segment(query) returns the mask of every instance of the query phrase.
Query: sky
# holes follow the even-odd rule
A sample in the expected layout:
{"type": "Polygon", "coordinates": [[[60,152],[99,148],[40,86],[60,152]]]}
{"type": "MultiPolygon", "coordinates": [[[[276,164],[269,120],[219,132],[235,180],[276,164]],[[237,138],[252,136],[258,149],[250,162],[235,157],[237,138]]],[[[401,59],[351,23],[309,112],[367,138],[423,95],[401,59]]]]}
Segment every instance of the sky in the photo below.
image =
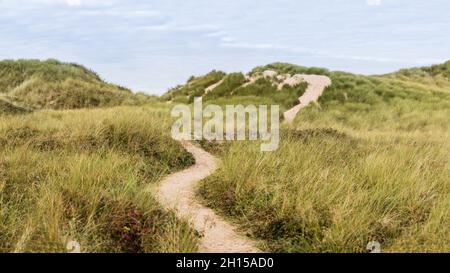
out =
{"type": "Polygon", "coordinates": [[[363,74],[380,74],[394,71],[400,68],[420,66],[443,62],[450,59],[450,1],[445,0],[234,0],[20,0],[0,0],[0,59],[42,59],[55,58],[62,61],[80,63],[97,72],[107,81],[151,94],[162,94],[170,88],[183,83],[192,75],[202,75],[214,69],[230,72],[240,71],[247,72],[256,66],[279,61],[308,66],[314,66],[363,74]]]}

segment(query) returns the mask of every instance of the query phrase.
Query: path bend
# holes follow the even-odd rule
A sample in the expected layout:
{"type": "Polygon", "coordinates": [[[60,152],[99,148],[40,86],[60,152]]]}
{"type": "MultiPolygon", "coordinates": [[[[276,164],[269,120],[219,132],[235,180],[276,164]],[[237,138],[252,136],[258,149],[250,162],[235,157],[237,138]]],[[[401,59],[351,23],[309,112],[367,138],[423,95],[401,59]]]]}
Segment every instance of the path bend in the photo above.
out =
{"type": "MultiPolygon", "coordinates": [[[[212,155],[200,148],[187,141],[180,142],[186,150],[194,156],[196,164],[187,169],[167,176],[161,183],[156,195],[158,200],[164,207],[174,210],[178,217],[188,220],[198,232],[203,235],[199,248],[199,252],[206,253],[257,253],[261,251],[255,246],[253,241],[240,234],[237,230],[235,226],[219,217],[213,210],[202,205],[196,198],[196,191],[198,183],[205,178],[214,173],[217,168],[217,159],[212,155]]],[[[299,74],[295,76],[307,82],[308,86],[305,92],[299,99],[300,103],[284,113],[285,121],[291,124],[298,112],[312,102],[316,102],[327,86],[331,85],[331,80],[328,76],[314,75],[305,75],[299,74]]]]}
{"type": "Polygon", "coordinates": [[[260,252],[251,240],[239,234],[234,226],[217,215],[212,209],[205,207],[197,201],[196,194],[197,185],[202,180],[213,173],[217,168],[217,159],[209,153],[187,141],[181,141],[183,147],[195,157],[196,164],[187,169],[170,175],[162,181],[157,192],[157,198],[164,207],[174,210],[179,218],[187,219],[192,224],[195,229],[203,235],[199,248],[199,252],[204,253],[255,253],[260,252]]]}
{"type": "Polygon", "coordinates": [[[309,75],[299,74],[295,75],[309,84],[305,92],[299,99],[300,103],[284,113],[284,118],[287,123],[292,123],[300,110],[307,106],[312,102],[316,102],[323,93],[326,87],[330,86],[332,82],[330,78],[326,76],[320,75],[309,75]]]}

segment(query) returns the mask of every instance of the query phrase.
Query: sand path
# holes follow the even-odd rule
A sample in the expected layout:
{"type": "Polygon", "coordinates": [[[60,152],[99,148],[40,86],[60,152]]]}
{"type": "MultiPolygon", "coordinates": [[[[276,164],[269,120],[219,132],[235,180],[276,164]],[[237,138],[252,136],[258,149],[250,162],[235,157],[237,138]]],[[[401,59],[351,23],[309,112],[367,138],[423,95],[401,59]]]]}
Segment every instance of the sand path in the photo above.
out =
{"type": "Polygon", "coordinates": [[[161,204],[167,208],[174,210],[179,217],[187,220],[192,224],[195,229],[203,235],[199,248],[199,252],[206,253],[254,253],[259,252],[252,241],[244,236],[239,234],[234,226],[215,214],[213,210],[205,207],[196,200],[196,192],[197,186],[200,181],[213,173],[217,167],[217,159],[213,156],[202,149],[195,146],[189,142],[185,141],[181,143],[185,149],[193,155],[196,161],[195,165],[185,170],[168,176],[161,183],[157,194],[157,198],[161,204]]]}
{"type": "Polygon", "coordinates": [[[300,103],[284,113],[284,118],[287,123],[292,123],[299,111],[303,108],[307,106],[312,102],[317,102],[318,98],[322,95],[326,87],[330,86],[332,82],[330,78],[326,76],[318,75],[305,75],[299,74],[295,76],[307,82],[308,86],[305,92],[299,99],[300,103]]]}
{"type": "MultiPolygon", "coordinates": [[[[203,235],[199,248],[199,252],[206,253],[255,253],[260,251],[255,245],[255,243],[238,232],[235,226],[215,214],[213,210],[202,205],[196,198],[196,190],[199,182],[213,173],[217,168],[217,159],[209,153],[187,141],[183,141],[182,144],[185,149],[195,157],[196,164],[187,169],[170,175],[162,181],[156,195],[158,200],[164,207],[174,210],[179,217],[188,220],[198,232],[203,235]]],[[[285,121],[291,124],[295,117],[300,110],[313,102],[317,101],[327,86],[331,85],[331,79],[325,76],[313,75],[303,75],[297,74],[294,78],[306,81],[308,83],[308,87],[303,96],[299,98],[299,104],[284,113],[285,121]]],[[[219,82],[207,89],[206,94],[222,83],[219,82]]]]}
{"type": "Polygon", "coordinates": [[[218,82],[210,86],[205,89],[205,95],[207,94],[223,83],[224,79],[223,79],[218,82]]]}

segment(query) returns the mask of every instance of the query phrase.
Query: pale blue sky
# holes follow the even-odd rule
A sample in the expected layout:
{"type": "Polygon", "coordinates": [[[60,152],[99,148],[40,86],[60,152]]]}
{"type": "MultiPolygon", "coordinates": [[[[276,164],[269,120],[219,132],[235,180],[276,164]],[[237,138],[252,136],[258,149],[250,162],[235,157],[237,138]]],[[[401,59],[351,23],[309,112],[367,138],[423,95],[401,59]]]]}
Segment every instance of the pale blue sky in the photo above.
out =
{"type": "Polygon", "coordinates": [[[278,61],[367,74],[375,74],[389,72],[402,67],[419,66],[443,62],[450,59],[450,0],[251,0],[61,0],[0,0],[0,59],[36,58],[40,59],[53,58],[82,64],[96,71],[106,80],[129,87],[136,91],[144,90],[150,93],[161,94],[169,88],[184,82],[191,75],[199,75],[215,69],[246,72],[256,66],[278,61]]]}

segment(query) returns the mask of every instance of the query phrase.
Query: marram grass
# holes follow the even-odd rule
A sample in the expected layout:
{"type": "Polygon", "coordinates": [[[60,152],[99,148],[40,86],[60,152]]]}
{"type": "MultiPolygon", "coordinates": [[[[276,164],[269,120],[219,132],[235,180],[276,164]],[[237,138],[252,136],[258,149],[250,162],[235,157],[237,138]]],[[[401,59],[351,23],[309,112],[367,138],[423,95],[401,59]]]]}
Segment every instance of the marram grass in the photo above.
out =
{"type": "Polygon", "coordinates": [[[172,212],[163,210],[146,189],[169,173],[185,168],[193,163],[193,158],[180,147],[169,135],[171,121],[167,116],[168,107],[125,107],[96,110],[47,111],[17,116],[0,117],[0,252],[65,252],[67,242],[74,240],[80,243],[82,252],[191,252],[196,250],[198,237],[190,228],[188,224],[177,219],[172,212]]]}

